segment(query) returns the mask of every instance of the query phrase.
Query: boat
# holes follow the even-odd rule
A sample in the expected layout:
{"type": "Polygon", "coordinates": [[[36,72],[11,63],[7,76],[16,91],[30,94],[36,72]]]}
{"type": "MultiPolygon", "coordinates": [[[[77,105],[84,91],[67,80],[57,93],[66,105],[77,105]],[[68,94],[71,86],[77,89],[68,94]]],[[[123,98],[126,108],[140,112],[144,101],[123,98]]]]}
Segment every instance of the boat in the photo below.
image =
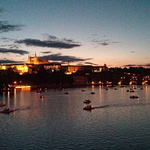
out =
{"type": "Polygon", "coordinates": [[[84,100],[83,103],[88,104],[92,102],[89,100],[84,100]]]}
{"type": "Polygon", "coordinates": [[[10,113],[15,111],[17,109],[11,109],[7,108],[1,111],[0,112],[1,113],[9,114],[10,113]]]}
{"type": "Polygon", "coordinates": [[[95,94],[95,92],[91,92],[91,94],[95,94]]]}
{"type": "Polygon", "coordinates": [[[130,90],[130,92],[136,92],[134,90],[130,90]]]}
{"type": "Polygon", "coordinates": [[[64,94],[69,94],[69,92],[65,92],[64,94]]]}
{"type": "Polygon", "coordinates": [[[90,110],[94,109],[94,107],[90,105],[87,106],[82,109],[85,110],[90,110]]]}
{"type": "Polygon", "coordinates": [[[6,106],[6,104],[0,103],[0,107],[2,107],[6,106]]]}
{"type": "Polygon", "coordinates": [[[42,99],[44,99],[44,96],[42,95],[39,97],[42,99]]]}
{"type": "Polygon", "coordinates": [[[131,96],[129,97],[131,98],[139,98],[139,96],[135,95],[131,96]]]}

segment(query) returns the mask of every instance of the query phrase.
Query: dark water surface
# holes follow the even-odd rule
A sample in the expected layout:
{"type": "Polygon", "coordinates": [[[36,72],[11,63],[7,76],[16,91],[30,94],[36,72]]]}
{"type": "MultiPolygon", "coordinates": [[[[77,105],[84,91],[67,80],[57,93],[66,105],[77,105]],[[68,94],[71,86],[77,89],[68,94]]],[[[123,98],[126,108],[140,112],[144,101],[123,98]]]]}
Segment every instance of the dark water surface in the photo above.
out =
{"type": "MultiPolygon", "coordinates": [[[[14,95],[5,94],[0,96],[0,103],[6,103],[8,108],[18,108],[19,110],[9,114],[0,114],[0,150],[60,150],[121,150],[150,150],[150,86],[146,85],[141,86],[136,86],[116,87],[117,89],[109,86],[107,91],[105,87],[100,87],[74,88],[59,90],[48,89],[46,92],[38,93],[35,91],[22,91],[14,93],[14,95]],[[87,111],[83,110],[84,105],[83,102],[86,99],[90,99],[95,109],[91,111],[87,111]],[[138,95],[139,99],[130,99],[130,95],[138,95]],[[127,92],[131,87],[133,87],[135,91],[134,93],[127,92]],[[95,94],[91,94],[91,90],[95,92],[95,94]],[[44,95],[44,98],[40,98],[40,95],[44,95]],[[107,105],[107,107],[101,108],[99,107],[107,105]],[[69,94],[64,94],[65,92],[69,92],[69,94]],[[142,86],[144,90],[140,90],[142,86]],[[83,88],[86,91],[82,91],[83,88]]],[[[6,107],[2,107],[1,111],[6,107]]]]}

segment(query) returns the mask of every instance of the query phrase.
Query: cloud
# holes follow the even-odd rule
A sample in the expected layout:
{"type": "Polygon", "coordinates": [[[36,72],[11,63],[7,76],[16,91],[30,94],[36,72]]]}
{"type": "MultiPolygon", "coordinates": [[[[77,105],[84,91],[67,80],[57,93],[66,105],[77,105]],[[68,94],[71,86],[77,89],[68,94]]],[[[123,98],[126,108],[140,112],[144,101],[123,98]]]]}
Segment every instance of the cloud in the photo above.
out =
{"type": "Polygon", "coordinates": [[[5,59],[1,59],[0,62],[0,64],[11,63],[19,63],[21,62],[11,60],[5,59]]]}
{"type": "Polygon", "coordinates": [[[99,65],[91,62],[85,62],[86,65],[99,65]]]}
{"type": "Polygon", "coordinates": [[[51,53],[51,51],[50,51],[45,51],[40,53],[47,54],[51,53]]]}
{"type": "Polygon", "coordinates": [[[68,39],[64,38],[60,39],[55,36],[47,34],[44,34],[45,38],[50,41],[56,42],[60,42],[61,40],[61,42],[72,43],[78,43],[76,42],[72,39],[68,39]]]}
{"type": "Polygon", "coordinates": [[[121,42],[110,41],[112,40],[106,39],[99,40],[97,39],[93,39],[92,42],[98,44],[96,45],[107,46],[113,44],[119,43],[121,42]]]}
{"type": "MultiPolygon", "coordinates": [[[[11,24],[7,21],[0,21],[0,33],[12,31],[18,31],[22,29],[20,28],[24,25],[15,24],[11,24]]],[[[0,7],[0,14],[4,12],[4,9],[0,7]]]]}
{"type": "Polygon", "coordinates": [[[134,67],[138,65],[133,64],[126,64],[128,65],[124,65],[124,67],[134,67]]]}
{"type": "Polygon", "coordinates": [[[2,41],[7,43],[8,42],[12,42],[13,41],[14,42],[16,40],[9,38],[5,37],[1,37],[0,40],[4,40],[2,41]]]}
{"type": "Polygon", "coordinates": [[[31,46],[46,47],[57,48],[61,49],[64,48],[68,49],[81,46],[81,45],[77,43],[70,39],[66,39],[64,38],[60,40],[54,36],[49,36],[47,40],[42,40],[44,41],[36,39],[31,39],[17,40],[16,43],[28,45],[26,46],[31,46]]]}
{"type": "Polygon", "coordinates": [[[56,54],[55,54],[39,57],[42,59],[46,59],[54,61],[69,62],[76,62],[90,60],[93,58],[87,58],[85,59],[73,56],[64,56],[66,55],[63,56],[62,54],[58,53],[56,54]]]}
{"type": "Polygon", "coordinates": [[[142,66],[149,67],[150,67],[150,63],[148,63],[142,66]]]}
{"type": "Polygon", "coordinates": [[[4,32],[15,31],[21,30],[21,27],[24,25],[11,24],[6,21],[0,21],[0,33],[4,32]]]}
{"type": "Polygon", "coordinates": [[[141,64],[136,65],[138,64],[127,64],[129,65],[124,65],[124,67],[144,67],[149,65],[141,64]]]}
{"type": "Polygon", "coordinates": [[[30,53],[28,51],[16,49],[12,49],[0,48],[0,53],[14,53],[22,55],[30,53]]]}

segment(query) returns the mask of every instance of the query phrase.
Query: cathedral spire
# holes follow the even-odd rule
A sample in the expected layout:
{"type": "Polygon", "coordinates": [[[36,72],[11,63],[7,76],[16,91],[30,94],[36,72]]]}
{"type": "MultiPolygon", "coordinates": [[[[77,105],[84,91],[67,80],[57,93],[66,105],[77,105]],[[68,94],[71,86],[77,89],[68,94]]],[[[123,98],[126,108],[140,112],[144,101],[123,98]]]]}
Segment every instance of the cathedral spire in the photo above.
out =
{"type": "Polygon", "coordinates": [[[38,57],[36,55],[36,51],[35,53],[35,56],[33,57],[38,57]]]}

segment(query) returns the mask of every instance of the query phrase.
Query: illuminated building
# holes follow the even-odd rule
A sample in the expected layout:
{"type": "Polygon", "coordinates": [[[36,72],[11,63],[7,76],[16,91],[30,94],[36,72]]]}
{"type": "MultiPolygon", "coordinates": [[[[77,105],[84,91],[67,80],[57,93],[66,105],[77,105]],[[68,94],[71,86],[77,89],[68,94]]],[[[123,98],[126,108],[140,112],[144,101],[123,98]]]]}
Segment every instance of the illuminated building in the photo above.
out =
{"type": "Polygon", "coordinates": [[[37,73],[38,70],[43,66],[45,70],[51,70],[52,72],[56,70],[57,71],[59,71],[61,67],[61,65],[59,64],[50,63],[47,59],[40,59],[40,58],[36,56],[36,52],[34,57],[32,57],[28,56],[28,60],[27,63],[19,64],[4,64],[0,65],[0,70],[8,70],[10,69],[14,71],[14,72],[18,72],[21,76],[24,73],[37,73]]]}
{"type": "Polygon", "coordinates": [[[63,70],[64,70],[66,74],[70,74],[75,73],[78,71],[88,72],[86,73],[90,72],[93,72],[98,73],[104,71],[108,71],[108,68],[106,64],[103,65],[105,66],[98,66],[84,65],[71,65],[67,64],[69,65],[65,65],[61,67],[62,69],[63,70]]]}
{"type": "Polygon", "coordinates": [[[18,72],[20,75],[24,73],[27,73],[28,71],[28,65],[26,64],[2,64],[4,65],[0,65],[0,70],[9,70],[10,69],[14,71],[14,72],[18,72]]]}
{"type": "Polygon", "coordinates": [[[28,56],[28,62],[26,63],[31,64],[37,65],[42,64],[50,64],[50,62],[46,59],[40,59],[40,58],[36,56],[36,52],[34,57],[32,57],[28,56]]]}

